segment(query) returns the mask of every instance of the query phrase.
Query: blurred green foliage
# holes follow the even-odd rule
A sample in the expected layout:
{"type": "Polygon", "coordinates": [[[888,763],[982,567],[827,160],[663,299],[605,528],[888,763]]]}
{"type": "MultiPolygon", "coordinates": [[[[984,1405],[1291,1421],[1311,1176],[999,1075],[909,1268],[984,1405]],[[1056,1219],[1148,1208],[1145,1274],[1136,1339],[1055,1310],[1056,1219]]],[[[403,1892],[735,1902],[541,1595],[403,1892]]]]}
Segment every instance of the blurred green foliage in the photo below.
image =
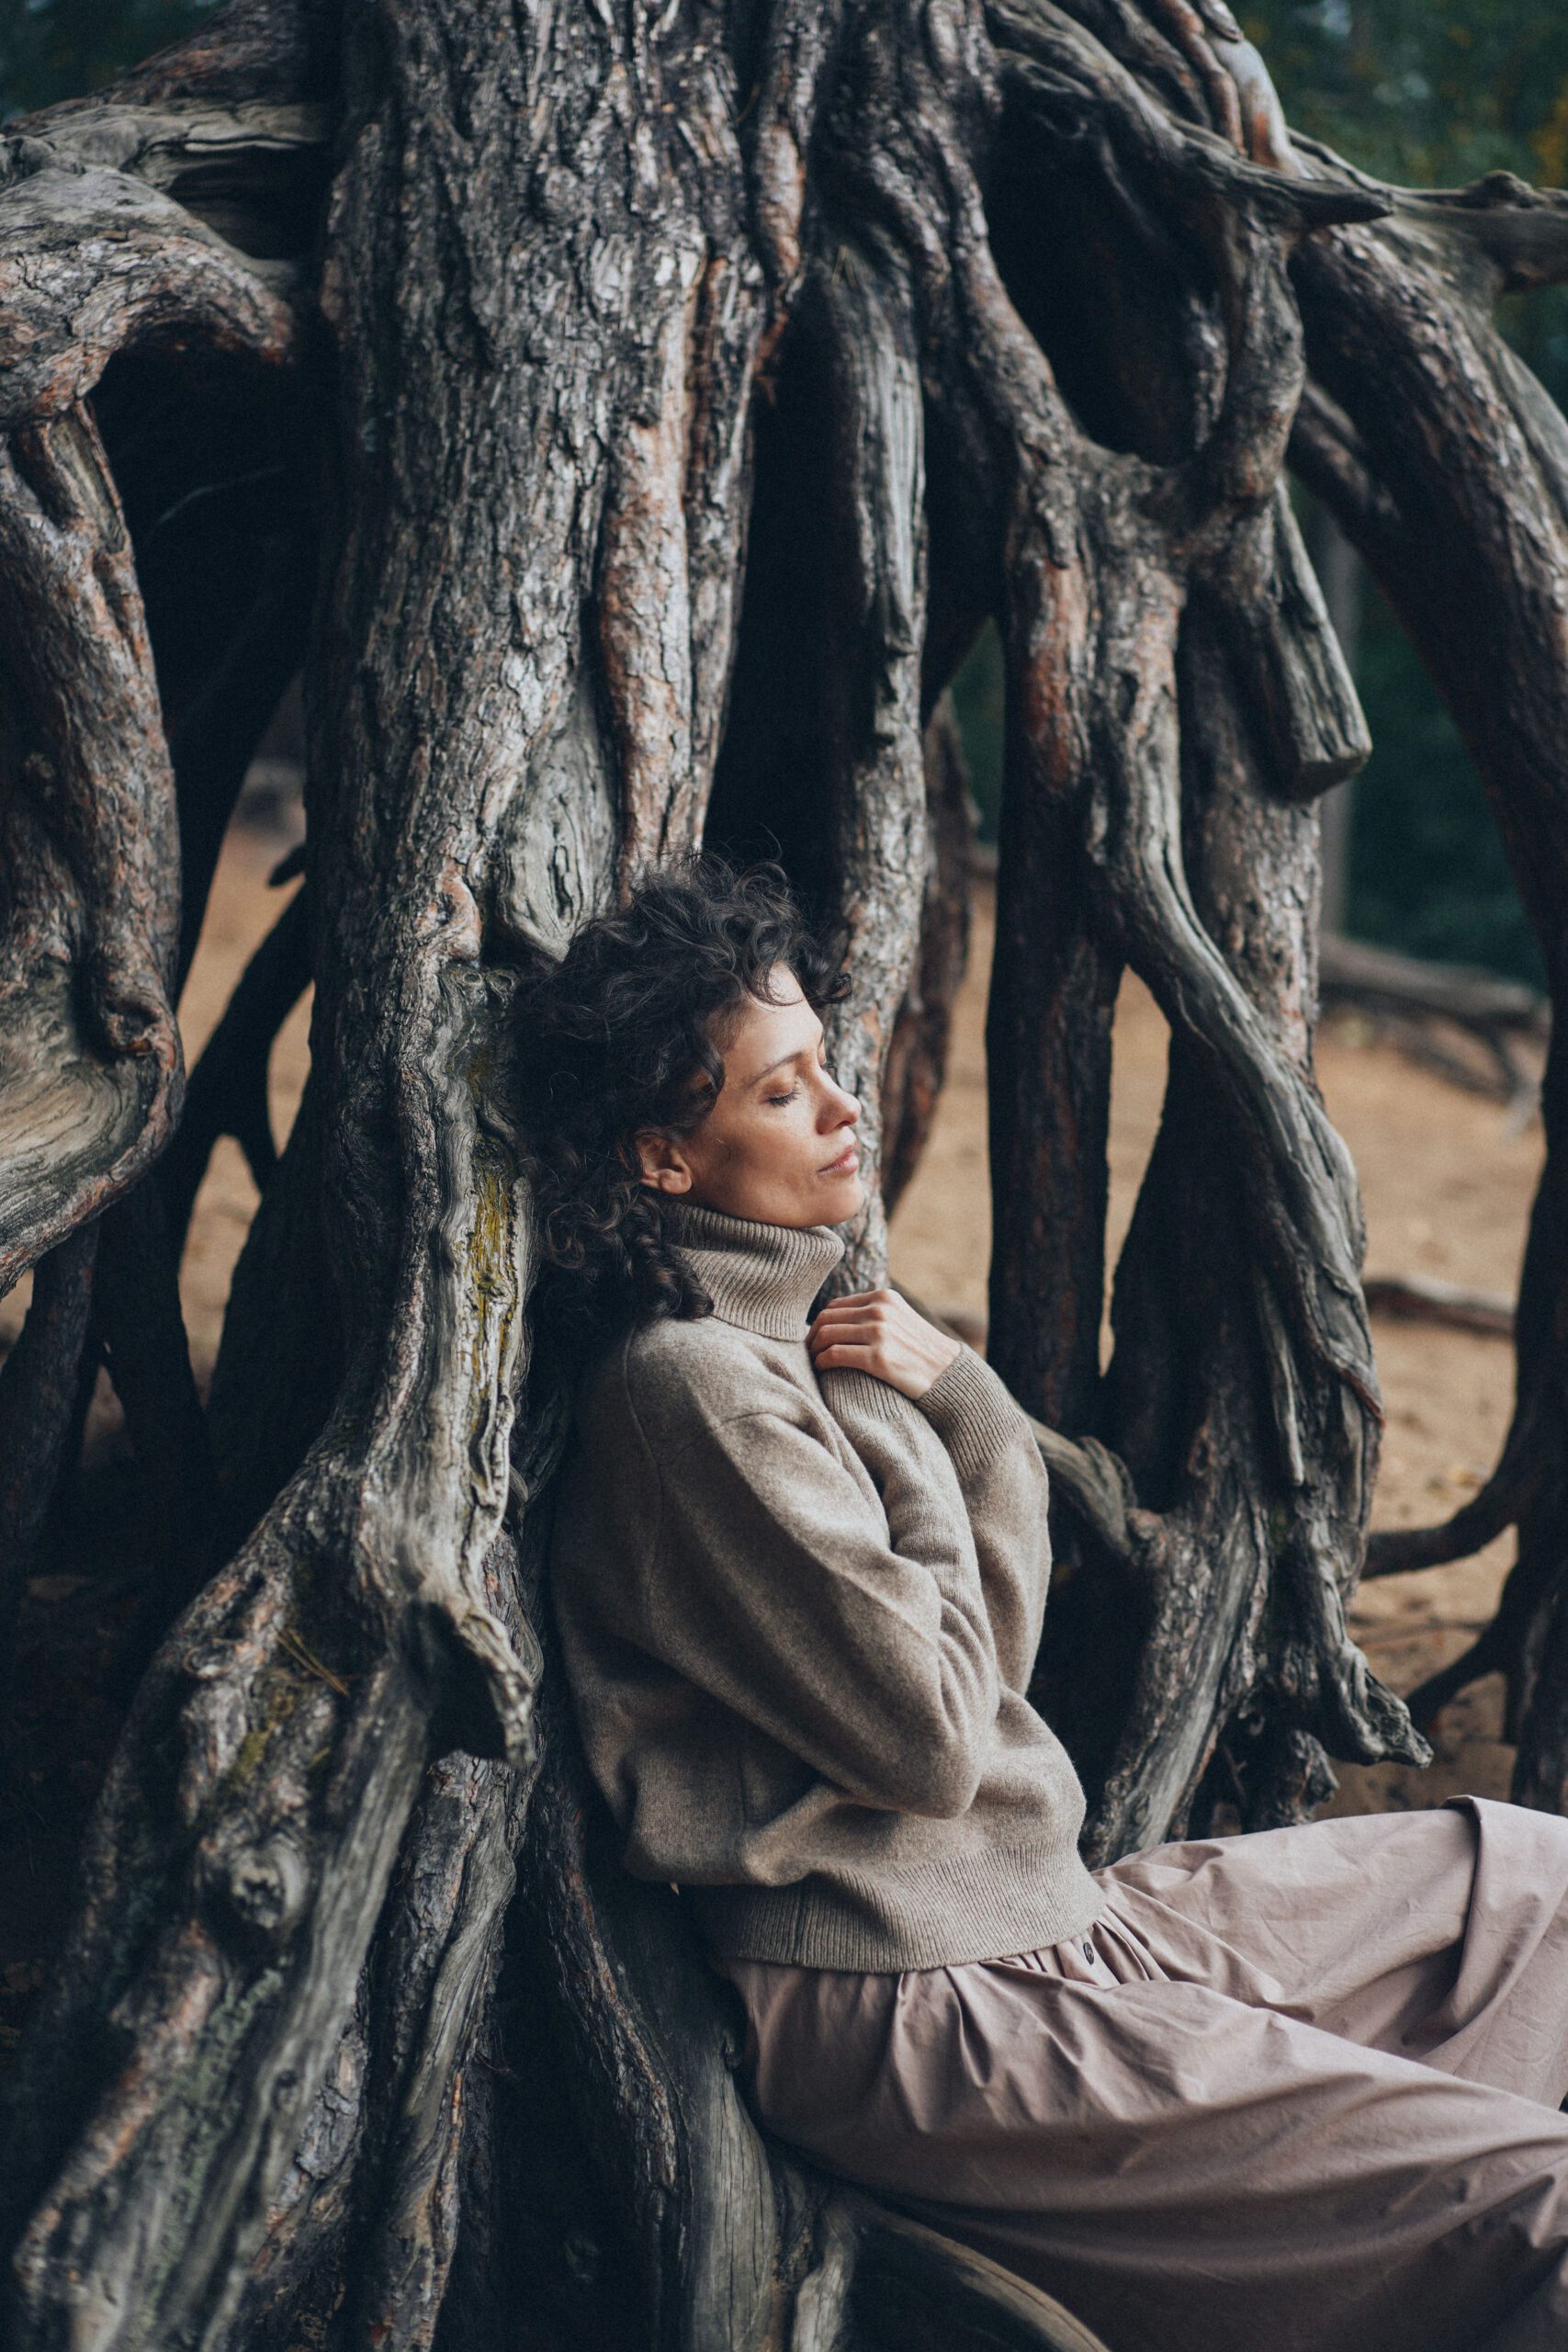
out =
{"type": "Polygon", "coordinates": [[[1378,176],[1404,185],[1452,186],[1500,167],[1553,186],[1568,178],[1568,13],[1558,0],[1244,0],[1239,12],[1245,32],[1262,50],[1294,129],[1325,142],[1378,176]]]}
{"type": "Polygon", "coordinates": [[[1356,675],[1374,744],[1372,756],[1353,786],[1346,922],[1349,933],[1421,957],[1481,965],[1545,989],[1545,967],[1510,873],[1495,825],[1460,737],[1396,620],[1374,588],[1367,582],[1356,675]]]}
{"type": "MultiPolygon", "coordinates": [[[[1558,0],[1246,0],[1243,28],[1265,54],[1292,125],[1382,177],[1406,186],[1458,186],[1497,168],[1548,186],[1568,183],[1568,6],[1558,0]]],[[[1347,921],[1352,933],[1419,956],[1479,963],[1542,985],[1542,965],[1474,770],[1436,692],[1386,605],[1367,582],[1356,670],[1375,749],[1354,789],[1347,921]]],[[[1568,406],[1568,288],[1506,303],[1499,324],[1558,401],[1568,406]]]]}
{"type": "Polygon", "coordinates": [[[214,11],[215,0],[0,0],[0,119],[86,93],[186,33],[214,11]]]}
{"type": "Polygon", "coordinates": [[[995,842],[1001,798],[1005,712],[1005,675],[1000,644],[994,623],[987,622],[953,681],[951,692],[980,820],[981,839],[995,842]]]}

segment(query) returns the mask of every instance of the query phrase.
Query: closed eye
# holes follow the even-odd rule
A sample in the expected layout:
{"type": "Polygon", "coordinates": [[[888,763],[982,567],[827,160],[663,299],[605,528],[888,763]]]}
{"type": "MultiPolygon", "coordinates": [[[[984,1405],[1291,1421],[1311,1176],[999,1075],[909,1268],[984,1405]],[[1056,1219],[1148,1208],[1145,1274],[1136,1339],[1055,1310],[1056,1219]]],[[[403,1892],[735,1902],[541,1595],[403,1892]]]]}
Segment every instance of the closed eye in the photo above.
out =
{"type": "MultiPolygon", "coordinates": [[[[797,1098],[800,1089],[798,1081],[787,1091],[772,1092],[761,1098],[766,1105],[773,1107],[784,1107],[797,1098]]],[[[828,1066],[826,1038],[823,1035],[818,1037],[817,1045],[817,1065],[819,1069],[826,1070],[828,1066]]]]}

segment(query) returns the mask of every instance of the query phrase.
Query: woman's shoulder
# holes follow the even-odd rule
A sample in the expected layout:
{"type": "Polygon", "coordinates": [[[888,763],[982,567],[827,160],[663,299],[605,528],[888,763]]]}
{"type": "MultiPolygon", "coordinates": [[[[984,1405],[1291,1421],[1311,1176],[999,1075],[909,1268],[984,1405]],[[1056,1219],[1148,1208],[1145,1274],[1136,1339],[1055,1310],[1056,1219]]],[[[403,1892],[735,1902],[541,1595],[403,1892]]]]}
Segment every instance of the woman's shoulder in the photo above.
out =
{"type": "Polygon", "coordinates": [[[656,1453],[685,1442],[707,1427],[736,1419],[774,1412],[794,1419],[809,1417],[809,1399],[740,1329],[713,1315],[695,1318],[661,1318],[619,1334],[590,1364],[579,1394],[579,1418],[596,1420],[622,1419],[634,1422],[656,1453]]]}

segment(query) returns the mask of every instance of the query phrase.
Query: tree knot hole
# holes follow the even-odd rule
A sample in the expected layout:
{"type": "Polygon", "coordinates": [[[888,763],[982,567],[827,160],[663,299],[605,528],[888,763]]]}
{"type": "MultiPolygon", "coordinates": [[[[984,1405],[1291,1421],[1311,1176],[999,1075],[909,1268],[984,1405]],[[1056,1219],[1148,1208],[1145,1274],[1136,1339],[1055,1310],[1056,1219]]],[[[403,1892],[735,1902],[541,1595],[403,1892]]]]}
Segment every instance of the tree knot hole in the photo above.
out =
{"type": "Polygon", "coordinates": [[[238,1667],[241,1645],[220,1640],[213,1640],[194,1645],[184,1653],[181,1663],[183,1672],[189,1678],[199,1682],[220,1681],[238,1667]]]}
{"type": "Polygon", "coordinates": [[[423,939],[439,939],[447,959],[459,962],[479,962],[481,955],[481,924],[478,905],[466,877],[455,856],[449,855],[445,859],[433,896],[417,919],[416,931],[423,939]]]}
{"type": "Polygon", "coordinates": [[[227,1858],[216,1875],[213,1891],[230,1917],[250,1938],[274,1950],[288,1939],[303,1915],[310,1877],[303,1855],[291,1838],[276,1834],[256,1846],[247,1848],[227,1858]]]}
{"type": "Polygon", "coordinates": [[[178,1054],[177,1035],[164,995],[152,972],[128,956],[102,952],[94,957],[88,972],[90,1001],[100,1039],[115,1057],[153,1057],[164,1067],[173,1069],[178,1054]]]}

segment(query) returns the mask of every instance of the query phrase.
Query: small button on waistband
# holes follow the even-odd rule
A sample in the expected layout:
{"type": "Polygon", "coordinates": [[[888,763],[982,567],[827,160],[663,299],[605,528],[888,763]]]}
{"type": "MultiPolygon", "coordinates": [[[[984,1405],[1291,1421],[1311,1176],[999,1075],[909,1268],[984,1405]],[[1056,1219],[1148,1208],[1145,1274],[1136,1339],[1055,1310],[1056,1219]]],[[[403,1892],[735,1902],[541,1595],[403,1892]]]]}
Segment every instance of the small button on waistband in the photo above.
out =
{"type": "Polygon", "coordinates": [[[1090,1941],[1085,1940],[1082,1946],[1083,1954],[1086,1960],[1092,1963],[1096,1957],[1094,1949],[1090,1941]]]}

